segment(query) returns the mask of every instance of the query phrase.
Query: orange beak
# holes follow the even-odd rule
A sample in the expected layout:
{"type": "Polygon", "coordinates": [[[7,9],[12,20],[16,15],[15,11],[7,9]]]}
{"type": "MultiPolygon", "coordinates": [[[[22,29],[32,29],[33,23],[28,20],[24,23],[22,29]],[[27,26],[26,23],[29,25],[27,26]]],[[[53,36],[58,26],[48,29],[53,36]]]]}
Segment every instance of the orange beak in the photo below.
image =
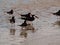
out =
{"type": "Polygon", "coordinates": [[[40,18],[36,16],[35,16],[38,20],[40,18]]]}

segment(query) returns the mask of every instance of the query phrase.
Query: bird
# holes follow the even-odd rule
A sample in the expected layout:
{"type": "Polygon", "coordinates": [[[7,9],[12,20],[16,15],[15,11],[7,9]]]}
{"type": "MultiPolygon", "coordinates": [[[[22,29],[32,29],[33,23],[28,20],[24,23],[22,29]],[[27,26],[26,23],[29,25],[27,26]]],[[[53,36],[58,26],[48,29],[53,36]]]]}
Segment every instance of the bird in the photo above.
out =
{"type": "Polygon", "coordinates": [[[15,17],[13,15],[11,19],[10,18],[10,23],[15,23],[15,17]]]}
{"type": "Polygon", "coordinates": [[[60,16],[60,11],[59,9],[56,13],[52,13],[53,15],[60,16]]]}
{"type": "Polygon", "coordinates": [[[37,18],[39,18],[37,16],[33,15],[32,14],[30,18],[30,16],[28,17],[24,17],[26,18],[21,17],[21,19],[29,21],[34,21],[35,20],[34,16],[37,18]]]}
{"type": "Polygon", "coordinates": [[[13,9],[9,10],[11,11],[5,12],[10,15],[13,14],[13,9]]]}

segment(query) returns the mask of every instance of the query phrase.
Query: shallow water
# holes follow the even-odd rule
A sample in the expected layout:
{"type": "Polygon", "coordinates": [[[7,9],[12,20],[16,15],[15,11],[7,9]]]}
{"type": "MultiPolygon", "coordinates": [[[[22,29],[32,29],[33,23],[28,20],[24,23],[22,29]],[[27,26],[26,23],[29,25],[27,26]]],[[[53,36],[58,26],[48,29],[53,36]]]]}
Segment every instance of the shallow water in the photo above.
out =
{"type": "Polygon", "coordinates": [[[5,18],[6,16],[2,16],[1,14],[0,16],[2,16],[3,18],[1,18],[0,20],[3,20],[3,21],[0,21],[0,45],[37,45],[37,44],[40,45],[41,44],[41,45],[59,45],[60,44],[59,41],[60,41],[60,28],[58,28],[58,26],[53,26],[53,24],[51,24],[57,21],[57,17],[53,15],[50,16],[47,16],[48,14],[47,14],[48,10],[46,10],[46,12],[43,11],[41,11],[41,14],[44,15],[39,17],[39,19],[35,19],[35,21],[32,22],[35,29],[36,29],[36,32],[35,33],[31,33],[30,31],[28,31],[28,35],[27,38],[25,38],[20,36],[21,28],[19,26],[16,26],[23,22],[22,20],[19,21],[19,19],[16,17],[16,23],[15,23],[15,32],[13,32],[14,34],[11,35],[11,32],[10,32],[10,23],[9,22],[6,22],[7,20],[5,20],[6,18],[5,18]],[[46,16],[44,17],[44,16],[46,16]]]}

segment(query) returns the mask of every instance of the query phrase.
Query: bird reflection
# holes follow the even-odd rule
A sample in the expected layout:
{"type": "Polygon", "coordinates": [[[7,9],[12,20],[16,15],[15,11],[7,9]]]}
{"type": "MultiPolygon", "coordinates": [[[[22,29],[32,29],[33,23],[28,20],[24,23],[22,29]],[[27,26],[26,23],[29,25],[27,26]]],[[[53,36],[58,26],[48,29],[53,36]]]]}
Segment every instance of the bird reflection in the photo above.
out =
{"type": "Polygon", "coordinates": [[[27,38],[28,34],[28,32],[26,32],[30,30],[33,34],[35,31],[35,27],[34,29],[33,25],[29,24],[24,28],[21,27],[21,31],[20,36],[22,36],[26,38],[27,38]]]}
{"type": "Polygon", "coordinates": [[[10,35],[15,35],[15,31],[17,30],[13,29],[10,29],[10,35]]]}
{"type": "Polygon", "coordinates": [[[26,38],[27,38],[27,34],[26,30],[23,30],[20,34],[20,36],[22,36],[26,38]]]}
{"type": "Polygon", "coordinates": [[[35,27],[34,29],[33,25],[29,24],[26,28],[27,31],[30,30],[34,33],[35,31],[35,27]]]}
{"type": "Polygon", "coordinates": [[[58,25],[60,28],[60,21],[56,21],[53,25],[58,25]]]}

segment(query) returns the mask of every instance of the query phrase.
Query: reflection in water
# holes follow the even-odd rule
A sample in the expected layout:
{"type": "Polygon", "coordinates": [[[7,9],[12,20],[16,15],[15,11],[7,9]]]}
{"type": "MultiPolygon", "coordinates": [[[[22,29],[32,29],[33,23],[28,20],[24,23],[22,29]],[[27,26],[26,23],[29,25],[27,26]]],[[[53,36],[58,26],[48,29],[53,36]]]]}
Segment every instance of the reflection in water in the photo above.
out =
{"type": "Polygon", "coordinates": [[[15,35],[15,31],[17,30],[13,29],[10,29],[10,35],[15,35]]]}
{"type": "Polygon", "coordinates": [[[24,29],[20,34],[20,36],[22,36],[26,38],[27,37],[27,33],[24,29]]]}
{"type": "MultiPolygon", "coordinates": [[[[23,27],[21,27],[21,33],[19,35],[22,37],[28,38],[27,37],[29,29],[33,34],[35,31],[35,27],[34,29],[33,25],[29,24],[27,26],[23,27]]],[[[11,24],[10,33],[10,35],[15,35],[16,29],[15,28],[15,24],[11,24]]]]}
{"type": "Polygon", "coordinates": [[[60,21],[56,21],[53,25],[58,25],[60,28],[60,21]]]}
{"type": "Polygon", "coordinates": [[[35,32],[35,28],[33,27],[34,26],[30,24],[25,27],[21,27],[21,31],[20,36],[22,36],[26,38],[27,38],[28,32],[26,31],[30,31],[28,30],[32,31],[33,34],[35,32]]]}
{"type": "Polygon", "coordinates": [[[15,35],[15,30],[16,32],[15,28],[15,24],[13,23],[11,23],[10,30],[10,35],[15,35]]]}
{"type": "Polygon", "coordinates": [[[35,32],[35,28],[33,27],[34,26],[29,24],[26,28],[26,30],[32,30],[30,31],[35,32]]]}

